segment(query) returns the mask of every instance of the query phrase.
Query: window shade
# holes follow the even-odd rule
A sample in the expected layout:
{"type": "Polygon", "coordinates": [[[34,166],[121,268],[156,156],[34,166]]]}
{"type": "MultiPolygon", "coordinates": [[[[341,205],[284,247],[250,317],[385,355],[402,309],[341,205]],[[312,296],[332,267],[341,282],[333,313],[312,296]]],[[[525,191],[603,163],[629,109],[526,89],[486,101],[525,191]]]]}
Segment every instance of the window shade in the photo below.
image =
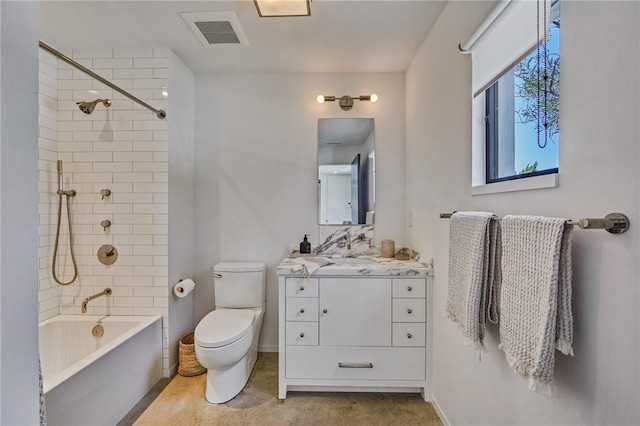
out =
{"type": "Polygon", "coordinates": [[[505,73],[523,59],[539,45],[537,44],[545,38],[544,24],[550,25],[551,0],[512,0],[508,2],[503,1],[496,6],[496,10],[480,25],[471,38],[460,44],[462,52],[471,52],[473,68],[472,76],[474,97],[483,92],[505,73]],[[466,50],[462,50],[466,46],[471,46],[466,50]],[[544,15],[546,4],[546,17],[544,15]]]}

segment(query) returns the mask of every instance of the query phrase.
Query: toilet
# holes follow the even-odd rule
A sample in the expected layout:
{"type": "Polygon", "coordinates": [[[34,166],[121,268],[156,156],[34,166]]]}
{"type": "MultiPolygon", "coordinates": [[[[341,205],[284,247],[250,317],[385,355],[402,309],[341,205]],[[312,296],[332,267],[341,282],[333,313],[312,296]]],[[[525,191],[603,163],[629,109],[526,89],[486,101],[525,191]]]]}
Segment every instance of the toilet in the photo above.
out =
{"type": "Polygon", "coordinates": [[[231,262],[225,262],[214,265],[214,281],[215,309],[206,315],[197,325],[194,334],[196,356],[201,365],[207,369],[207,376],[205,398],[211,403],[217,404],[227,402],[236,396],[244,387],[256,362],[258,342],[265,308],[266,268],[265,263],[231,262]]]}

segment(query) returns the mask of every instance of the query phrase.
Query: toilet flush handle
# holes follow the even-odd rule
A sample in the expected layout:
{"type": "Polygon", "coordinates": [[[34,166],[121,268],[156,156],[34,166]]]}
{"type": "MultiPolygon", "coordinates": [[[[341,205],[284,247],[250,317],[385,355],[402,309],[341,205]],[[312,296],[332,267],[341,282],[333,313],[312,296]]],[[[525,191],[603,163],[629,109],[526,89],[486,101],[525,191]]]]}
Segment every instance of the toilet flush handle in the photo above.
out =
{"type": "Polygon", "coordinates": [[[221,279],[222,277],[222,275],[217,273],[213,273],[212,275],[214,278],[221,279]]]}

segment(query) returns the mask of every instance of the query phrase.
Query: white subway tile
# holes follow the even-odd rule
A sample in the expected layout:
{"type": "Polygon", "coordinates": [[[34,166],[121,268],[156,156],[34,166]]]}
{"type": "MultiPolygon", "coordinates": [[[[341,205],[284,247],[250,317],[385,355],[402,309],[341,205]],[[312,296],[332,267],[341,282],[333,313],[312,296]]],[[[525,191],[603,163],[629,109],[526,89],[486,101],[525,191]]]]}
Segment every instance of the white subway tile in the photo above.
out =
{"type": "Polygon", "coordinates": [[[55,152],[56,150],[57,152],[57,141],[53,141],[48,139],[42,138],[38,138],[38,145],[39,149],[43,149],[55,152]]]}
{"type": "MultiPolygon", "coordinates": [[[[58,152],[91,152],[93,151],[92,147],[92,143],[88,142],[58,142],[58,152]]],[[[72,170],[67,170],[65,167],[65,171],[70,171],[72,170]]],[[[86,171],[92,171],[90,170],[83,170],[86,171]]],[[[81,164],[86,164],[85,162],[81,164]]]]}
{"type": "Polygon", "coordinates": [[[115,296],[117,297],[113,297],[115,306],[123,307],[124,306],[131,306],[136,308],[145,307],[153,307],[153,298],[149,297],[119,297],[115,296]]]}
{"type": "Polygon", "coordinates": [[[168,202],[168,194],[166,193],[156,193],[153,195],[154,203],[159,204],[165,203],[166,205],[168,202]]]}
{"type": "Polygon", "coordinates": [[[133,266],[133,275],[148,276],[163,276],[167,274],[167,266],[133,266]]]}
{"type": "MultiPolygon", "coordinates": [[[[133,233],[136,235],[166,235],[168,227],[167,225],[157,225],[149,224],[151,225],[143,224],[133,224],[133,233]]],[[[155,245],[155,238],[154,243],[155,245]]]]}
{"type": "MultiPolygon", "coordinates": [[[[139,307],[135,306],[134,309],[134,315],[146,316],[150,315],[154,315],[163,316],[163,318],[168,318],[168,308],[151,308],[139,307]]],[[[167,367],[163,367],[164,369],[168,369],[168,360],[163,360],[163,365],[166,361],[167,367]]]]}
{"type": "Polygon", "coordinates": [[[168,214],[168,205],[164,203],[162,204],[137,204],[133,205],[133,212],[137,214],[139,213],[156,214],[168,214]]]}
{"type": "Polygon", "coordinates": [[[93,151],[98,152],[107,151],[118,152],[127,151],[131,151],[133,143],[131,142],[93,142],[93,151]]]}
{"type": "Polygon", "coordinates": [[[58,90],[85,90],[92,89],[93,85],[92,80],[58,80],[58,90]]]}
{"type": "MultiPolygon", "coordinates": [[[[166,152],[154,152],[153,159],[156,162],[168,162],[168,152],[164,151],[166,152]]],[[[168,167],[167,170],[165,171],[168,171],[168,167]]]]}
{"type": "Polygon", "coordinates": [[[153,256],[153,265],[156,266],[168,266],[168,256],[161,255],[163,256],[153,256]]]}
{"type": "Polygon", "coordinates": [[[137,172],[168,172],[168,162],[162,162],[155,160],[155,154],[154,157],[154,162],[133,162],[133,170],[137,172]]]}
{"type": "Polygon", "coordinates": [[[154,78],[152,79],[134,79],[133,84],[135,89],[150,89],[148,88],[156,89],[160,89],[168,87],[168,78],[154,78]]]}
{"type": "Polygon", "coordinates": [[[168,150],[168,142],[164,141],[154,141],[150,142],[142,141],[134,141],[133,148],[134,151],[156,151],[160,152],[168,150]]]}
{"type": "Polygon", "coordinates": [[[138,120],[153,120],[155,116],[153,112],[145,109],[146,110],[139,110],[117,111],[113,111],[113,120],[129,120],[133,121],[138,120]]]}
{"type": "MultiPolygon", "coordinates": [[[[113,100],[114,93],[118,93],[110,89],[102,88],[97,88],[93,87],[89,89],[80,90],[82,89],[73,90],[72,98],[66,100],[72,100],[79,101],[77,100],[86,101],[92,101],[98,98],[105,98],[113,100]]],[[[61,99],[60,96],[59,94],[59,99],[61,99]]]]}
{"type": "Polygon", "coordinates": [[[134,58],[134,68],[168,68],[168,59],[165,57],[157,57],[153,58],[134,58]]]}
{"type": "Polygon", "coordinates": [[[116,68],[133,68],[133,60],[128,58],[118,58],[114,59],[93,59],[93,69],[116,68]]]}
{"type": "Polygon", "coordinates": [[[148,287],[153,286],[153,276],[142,277],[144,276],[117,276],[113,278],[115,286],[129,286],[136,287],[141,286],[148,287]]]}
{"type": "MultiPolygon", "coordinates": [[[[152,101],[154,94],[152,89],[133,89],[128,91],[130,95],[132,95],[144,101],[152,101]]],[[[113,94],[112,99],[116,100],[123,99],[130,99],[126,96],[116,92],[113,94]]],[[[133,103],[134,108],[144,108],[143,106],[133,103]]]]}
{"type": "MultiPolygon", "coordinates": [[[[98,75],[108,80],[112,79],[112,69],[95,69],[94,72],[98,75]]],[[[85,79],[93,79],[93,77],[86,74],[80,70],[74,69],[72,74],[72,78],[80,80],[85,79]]],[[[95,82],[98,80],[94,80],[94,89],[95,87],[95,82]]]]}
{"type": "Polygon", "coordinates": [[[153,280],[153,286],[156,287],[162,287],[167,288],[169,284],[168,282],[168,278],[165,274],[165,276],[155,276],[153,280]]]}
{"type": "Polygon", "coordinates": [[[120,140],[143,141],[149,141],[153,139],[153,131],[114,131],[114,140],[120,140]]]}
{"type": "Polygon", "coordinates": [[[113,58],[113,49],[109,48],[74,48],[72,51],[72,56],[74,59],[79,58],[85,58],[89,59],[98,58],[113,58]]]}
{"type": "MultiPolygon", "coordinates": [[[[39,157],[37,157],[41,160],[52,161],[54,162],[57,161],[58,157],[56,152],[44,149],[39,149],[39,157]]],[[[152,153],[147,153],[150,154],[152,153]]]]}
{"type": "Polygon", "coordinates": [[[153,48],[114,48],[114,58],[140,58],[153,57],[153,48]]]}
{"type": "Polygon", "coordinates": [[[168,79],[169,77],[169,72],[168,68],[157,68],[153,70],[153,78],[161,78],[168,79]]]}
{"type": "Polygon", "coordinates": [[[65,121],[63,122],[59,122],[58,130],[66,132],[87,131],[92,131],[92,123],[89,121],[65,121]]]}
{"type": "MultiPolygon", "coordinates": [[[[125,182],[115,182],[109,184],[109,188],[112,192],[112,194],[125,193],[133,193],[133,184],[125,182]]],[[[97,184],[93,184],[93,189],[91,190],[97,194],[101,191],[100,190],[104,188],[104,186],[97,184]]],[[[113,197],[112,200],[113,203],[113,197]]]]}
{"type": "Polygon", "coordinates": [[[147,255],[164,256],[168,256],[168,246],[144,245],[134,245],[133,250],[134,254],[139,255],[147,255]]]}
{"type": "Polygon", "coordinates": [[[132,266],[123,266],[111,265],[107,266],[102,265],[98,266],[94,266],[93,270],[93,274],[97,276],[129,276],[133,275],[134,267],[132,266]]]}
{"type": "Polygon", "coordinates": [[[58,141],[73,141],[73,132],[60,132],[59,130],[58,135],[58,141]]]}
{"type": "Polygon", "coordinates": [[[120,193],[116,194],[112,194],[112,203],[136,203],[133,205],[147,205],[145,203],[153,203],[153,194],[149,193],[120,193]]]}
{"type": "Polygon", "coordinates": [[[104,152],[86,153],[73,153],[73,162],[109,162],[113,161],[113,157],[111,152],[104,152]]]}
{"type": "Polygon", "coordinates": [[[57,117],[60,127],[61,122],[71,121],[73,119],[73,115],[72,111],[57,111],[57,117]]]}
{"type": "MultiPolygon", "coordinates": [[[[125,131],[132,130],[133,124],[132,126],[132,121],[126,120],[119,120],[113,119],[115,120],[93,121],[93,130],[100,131],[104,130],[113,131],[125,131]]],[[[115,111],[114,115],[118,113],[115,111]]]]}
{"type": "Polygon", "coordinates": [[[71,69],[58,69],[58,80],[69,80],[73,78],[73,70],[71,69]]]}
{"type": "Polygon", "coordinates": [[[168,187],[167,183],[137,183],[137,182],[133,184],[133,192],[143,192],[147,193],[164,192],[168,192],[168,187]]]}
{"type": "Polygon", "coordinates": [[[92,207],[93,207],[93,213],[98,214],[132,214],[133,210],[133,204],[116,204],[112,203],[106,204],[95,203],[92,207]]]}
{"type": "Polygon", "coordinates": [[[130,69],[114,69],[114,78],[131,78],[129,79],[138,78],[153,78],[154,74],[154,69],[132,68],[130,69]]]}
{"type": "Polygon", "coordinates": [[[134,162],[153,161],[153,153],[149,152],[113,152],[113,160],[118,162],[122,162],[129,161],[134,162]]]}
{"type": "MultiPolygon", "coordinates": [[[[114,175],[114,182],[133,182],[135,183],[140,182],[153,182],[153,173],[119,173],[114,175]]],[[[135,192],[140,192],[139,190],[135,192]]],[[[135,191],[135,185],[134,188],[135,191]]]]}
{"type": "Polygon", "coordinates": [[[169,292],[168,288],[163,289],[156,287],[142,287],[133,289],[133,294],[138,297],[163,297],[166,299],[168,296],[168,292],[169,292]]]}
{"type": "Polygon", "coordinates": [[[79,182],[83,183],[86,182],[90,183],[101,182],[107,183],[113,181],[113,173],[74,173],[73,178],[74,182],[79,182]]]}
{"type": "Polygon", "coordinates": [[[133,121],[133,130],[167,130],[167,122],[159,120],[153,120],[151,121],[133,121]]]}
{"type": "Polygon", "coordinates": [[[168,58],[170,51],[171,50],[167,47],[158,47],[154,48],[154,57],[157,57],[168,58]]]}
{"type": "Polygon", "coordinates": [[[169,307],[168,306],[168,299],[165,295],[165,297],[154,297],[153,299],[154,303],[154,307],[161,308],[169,307]]]}
{"type": "Polygon", "coordinates": [[[158,182],[156,183],[164,182],[168,182],[168,173],[154,172],[153,175],[153,182],[158,182]]]}
{"type": "Polygon", "coordinates": [[[114,220],[109,230],[110,234],[115,235],[131,235],[133,231],[133,225],[131,224],[124,223],[119,223],[115,221],[114,220]]]}
{"type": "Polygon", "coordinates": [[[153,223],[156,224],[168,224],[168,215],[166,214],[154,214],[153,217],[153,223]]]}
{"type": "Polygon", "coordinates": [[[154,265],[152,256],[142,256],[124,255],[120,255],[118,259],[118,264],[123,265],[128,265],[136,267],[137,266],[150,266],[154,265]]]}
{"type": "Polygon", "coordinates": [[[114,162],[110,163],[95,163],[93,170],[95,172],[131,172],[133,169],[133,163],[129,162],[114,162]]]}
{"type": "Polygon", "coordinates": [[[122,224],[149,224],[149,225],[153,224],[153,215],[149,214],[114,214],[114,222],[122,224]]]}
{"type": "Polygon", "coordinates": [[[44,128],[40,127],[39,130],[39,137],[40,137],[52,140],[57,140],[57,131],[44,128]]]}

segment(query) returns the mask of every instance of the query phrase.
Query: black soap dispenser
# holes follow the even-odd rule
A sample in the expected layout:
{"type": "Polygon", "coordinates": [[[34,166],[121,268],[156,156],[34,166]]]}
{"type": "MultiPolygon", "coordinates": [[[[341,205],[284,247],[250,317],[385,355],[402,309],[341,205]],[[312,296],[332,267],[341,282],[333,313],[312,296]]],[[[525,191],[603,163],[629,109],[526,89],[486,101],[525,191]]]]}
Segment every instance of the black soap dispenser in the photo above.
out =
{"type": "Polygon", "coordinates": [[[299,250],[301,254],[310,254],[311,252],[311,245],[308,239],[309,234],[305,234],[303,241],[300,243],[300,247],[299,250]]]}

